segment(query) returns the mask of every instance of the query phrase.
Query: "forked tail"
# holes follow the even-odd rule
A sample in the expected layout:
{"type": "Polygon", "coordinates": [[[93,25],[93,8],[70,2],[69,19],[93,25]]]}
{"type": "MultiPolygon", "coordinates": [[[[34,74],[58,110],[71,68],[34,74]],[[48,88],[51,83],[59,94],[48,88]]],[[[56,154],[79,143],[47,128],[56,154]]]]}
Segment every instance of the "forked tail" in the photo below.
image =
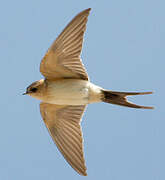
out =
{"type": "Polygon", "coordinates": [[[145,106],[137,105],[132,103],[126,100],[128,99],[125,97],[133,95],[140,95],[151,94],[154,92],[120,92],[112,91],[102,90],[102,101],[108,103],[124,106],[126,106],[132,108],[139,108],[148,109],[152,109],[155,107],[145,106]]]}

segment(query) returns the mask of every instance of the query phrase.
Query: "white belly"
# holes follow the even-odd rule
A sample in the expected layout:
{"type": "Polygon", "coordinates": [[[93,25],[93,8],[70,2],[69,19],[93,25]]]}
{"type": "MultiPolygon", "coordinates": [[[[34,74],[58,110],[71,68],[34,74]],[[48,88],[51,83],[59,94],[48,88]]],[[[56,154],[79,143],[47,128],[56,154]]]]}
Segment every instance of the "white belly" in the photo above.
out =
{"type": "Polygon", "coordinates": [[[47,89],[48,87],[47,93],[43,100],[48,103],[54,104],[65,105],[84,105],[89,103],[89,84],[91,84],[87,81],[81,80],[72,80],[68,79],[66,80],[59,80],[52,82],[50,82],[49,81],[47,89]]]}
{"type": "Polygon", "coordinates": [[[90,81],[71,79],[67,79],[65,80],[60,80],[50,81],[46,82],[46,93],[44,93],[44,97],[42,94],[42,97],[38,98],[44,102],[52,104],[67,105],[85,105],[91,103],[98,102],[102,101],[100,100],[101,92],[101,88],[89,82],[90,81]]]}

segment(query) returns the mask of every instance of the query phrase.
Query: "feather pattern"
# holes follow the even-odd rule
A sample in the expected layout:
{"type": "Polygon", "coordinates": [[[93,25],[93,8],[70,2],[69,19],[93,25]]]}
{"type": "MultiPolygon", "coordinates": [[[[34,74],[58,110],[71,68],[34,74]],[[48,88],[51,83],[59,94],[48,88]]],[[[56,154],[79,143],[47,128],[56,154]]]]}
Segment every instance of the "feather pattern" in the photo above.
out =
{"type": "Polygon", "coordinates": [[[40,66],[40,70],[43,75],[48,79],[53,79],[70,78],[88,80],[88,76],[84,66],[81,60],[80,56],[82,48],[83,38],[86,27],[87,20],[90,10],[91,9],[86,9],[77,15],[66,27],[58,37],[52,45],[41,62],[40,66]]]}
{"type": "Polygon", "coordinates": [[[57,105],[45,103],[40,103],[40,108],[41,114],[50,134],[51,134],[52,137],[55,143],[62,154],[67,161],[79,174],[83,175],[87,175],[83,151],[83,140],[81,128],[80,124],[81,120],[81,118],[85,109],[85,105],[75,106],[57,105]]]}

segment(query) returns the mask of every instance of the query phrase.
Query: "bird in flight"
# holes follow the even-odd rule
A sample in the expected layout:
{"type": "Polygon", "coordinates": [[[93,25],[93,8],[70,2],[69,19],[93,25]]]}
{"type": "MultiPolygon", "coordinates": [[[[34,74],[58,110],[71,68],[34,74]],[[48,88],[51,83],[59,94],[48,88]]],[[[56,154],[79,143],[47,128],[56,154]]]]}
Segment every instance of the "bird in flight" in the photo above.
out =
{"type": "Polygon", "coordinates": [[[82,48],[83,38],[89,13],[91,9],[90,8],[81,12],[76,16],[73,19],[65,28],[53,43],[42,60],[40,66],[40,71],[45,78],[35,82],[28,86],[25,93],[37,99],[41,100],[40,107],[41,115],[53,140],[68,163],[81,175],[87,176],[83,150],[83,140],[81,126],[80,124],[83,113],[87,105],[92,103],[103,102],[134,108],[152,109],[154,107],[143,106],[134,104],[128,101],[126,97],[132,95],[139,95],[150,94],[153,92],[117,92],[104,89],[90,82],[88,75],[82,62],[80,56],[82,48]]]}

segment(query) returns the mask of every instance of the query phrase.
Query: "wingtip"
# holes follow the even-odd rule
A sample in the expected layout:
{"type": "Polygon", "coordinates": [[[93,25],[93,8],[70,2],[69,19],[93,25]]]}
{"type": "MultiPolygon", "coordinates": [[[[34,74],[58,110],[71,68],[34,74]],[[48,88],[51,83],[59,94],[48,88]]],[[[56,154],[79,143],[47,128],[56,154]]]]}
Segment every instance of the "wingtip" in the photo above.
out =
{"type": "Polygon", "coordinates": [[[87,176],[87,172],[86,171],[82,173],[79,175],[86,176],[87,176]]]}
{"type": "Polygon", "coordinates": [[[85,9],[88,11],[89,11],[92,9],[90,8],[85,9]]]}
{"type": "Polygon", "coordinates": [[[79,175],[83,176],[87,176],[87,169],[85,165],[82,169],[75,169],[79,175]]]}
{"type": "Polygon", "coordinates": [[[91,10],[91,8],[88,8],[83,11],[84,12],[88,12],[88,14],[91,10]]]}

